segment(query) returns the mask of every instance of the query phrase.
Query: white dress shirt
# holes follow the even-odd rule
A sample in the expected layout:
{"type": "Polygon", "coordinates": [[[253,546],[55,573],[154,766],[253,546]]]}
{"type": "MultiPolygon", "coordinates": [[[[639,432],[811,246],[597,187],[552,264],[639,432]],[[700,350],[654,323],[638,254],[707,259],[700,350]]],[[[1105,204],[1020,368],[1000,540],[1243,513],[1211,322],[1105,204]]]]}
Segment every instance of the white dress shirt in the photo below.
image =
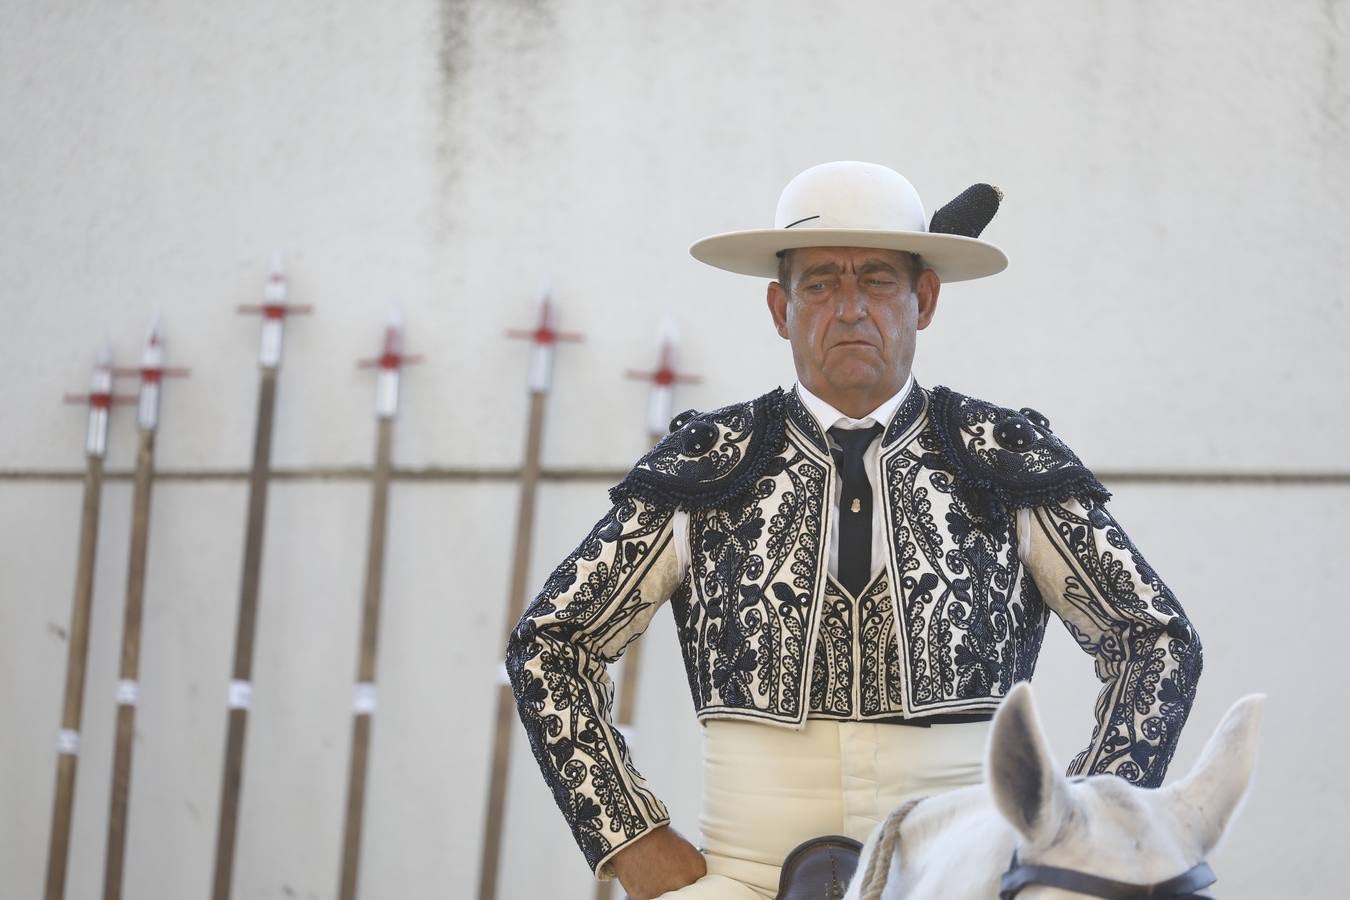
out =
{"type": "MultiPolygon", "coordinates": [[[[803,404],[816,420],[827,440],[831,440],[828,433],[831,426],[846,429],[866,429],[878,424],[885,428],[896,410],[913,388],[914,380],[912,374],[899,391],[862,419],[854,419],[842,413],[798,383],[795,388],[803,404]]],[[[884,568],[887,549],[885,533],[885,501],[882,491],[879,462],[883,434],[877,436],[863,453],[863,465],[872,490],[871,567],[869,582],[884,568]]],[[[840,505],[842,490],[842,478],[835,478],[832,497],[833,511],[829,533],[829,574],[838,581],[838,564],[840,505]]]]}
{"type": "MultiPolygon", "coordinates": [[[[803,404],[816,421],[828,441],[828,428],[863,429],[879,424],[884,428],[890,421],[893,414],[915,385],[912,374],[899,391],[862,419],[854,419],[840,412],[798,383],[794,386],[803,404]]],[[[884,433],[876,438],[864,452],[863,463],[873,493],[871,541],[872,545],[870,582],[885,566],[887,550],[884,505],[878,458],[884,433]]],[[[829,554],[828,573],[838,581],[839,507],[842,490],[842,480],[835,477],[832,498],[833,510],[829,532],[829,554]]],[[[687,512],[677,511],[673,518],[673,536],[681,579],[687,570],[690,557],[687,512]]]]}

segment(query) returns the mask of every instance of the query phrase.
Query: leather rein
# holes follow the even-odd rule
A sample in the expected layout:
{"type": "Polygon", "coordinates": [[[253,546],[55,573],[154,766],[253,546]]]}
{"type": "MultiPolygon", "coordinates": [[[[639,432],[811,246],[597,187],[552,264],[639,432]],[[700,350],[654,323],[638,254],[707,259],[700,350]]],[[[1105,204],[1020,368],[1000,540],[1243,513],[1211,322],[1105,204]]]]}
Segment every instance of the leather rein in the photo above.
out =
{"type": "MultiPolygon", "coordinates": [[[[1149,884],[1128,883],[1093,875],[1075,870],[1050,866],[1020,863],[1014,850],[1010,866],[1001,878],[999,900],[1013,900],[1024,887],[1033,884],[1057,888],[1107,900],[1212,900],[1210,894],[1200,892],[1217,880],[1209,864],[1202,861],[1181,874],[1166,880],[1149,884]]],[[[879,897],[884,888],[889,865],[879,866],[874,857],[867,872],[861,873],[863,879],[861,895],[864,899],[879,897]]],[[[920,797],[906,803],[889,816],[884,831],[891,835],[886,851],[887,857],[898,848],[899,828],[911,810],[924,798],[920,797]]],[[[874,851],[875,858],[883,850],[880,845],[874,851]]]]}
{"type": "Polygon", "coordinates": [[[1001,878],[999,900],[1013,900],[1021,889],[1032,884],[1054,887],[1089,896],[1119,900],[1149,900],[1155,898],[1173,900],[1198,900],[1209,896],[1198,892],[1217,881],[1209,864],[1202,861],[1183,873],[1167,880],[1150,884],[1139,884],[1117,881],[1066,868],[1031,864],[1019,864],[1015,851],[1009,869],[1001,878]]]}

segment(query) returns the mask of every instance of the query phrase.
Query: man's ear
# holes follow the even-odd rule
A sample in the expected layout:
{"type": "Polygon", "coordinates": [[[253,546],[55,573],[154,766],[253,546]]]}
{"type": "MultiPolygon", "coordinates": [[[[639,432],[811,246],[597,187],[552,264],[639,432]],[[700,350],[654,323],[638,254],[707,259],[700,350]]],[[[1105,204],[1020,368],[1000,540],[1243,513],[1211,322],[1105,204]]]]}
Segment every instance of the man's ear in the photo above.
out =
{"type": "Polygon", "coordinates": [[[917,329],[921,330],[926,328],[931,322],[935,313],[940,287],[940,280],[933,269],[925,269],[919,277],[915,292],[918,308],[917,329]]]}
{"type": "Polygon", "coordinates": [[[772,281],[768,284],[766,302],[778,333],[783,339],[788,339],[787,322],[787,308],[788,300],[787,293],[783,286],[777,281],[772,281]]]}

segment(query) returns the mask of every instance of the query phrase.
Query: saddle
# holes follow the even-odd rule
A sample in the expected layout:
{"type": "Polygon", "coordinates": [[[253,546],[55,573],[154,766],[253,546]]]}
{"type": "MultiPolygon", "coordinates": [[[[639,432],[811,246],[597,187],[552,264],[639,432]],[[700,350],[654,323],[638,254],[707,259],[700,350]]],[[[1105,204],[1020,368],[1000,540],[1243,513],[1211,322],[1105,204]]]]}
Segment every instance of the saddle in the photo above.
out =
{"type": "Polygon", "coordinates": [[[861,842],[845,836],[831,835],[809,839],[792,850],[783,862],[776,900],[838,900],[844,896],[848,883],[857,867],[862,847],[861,842]]]}

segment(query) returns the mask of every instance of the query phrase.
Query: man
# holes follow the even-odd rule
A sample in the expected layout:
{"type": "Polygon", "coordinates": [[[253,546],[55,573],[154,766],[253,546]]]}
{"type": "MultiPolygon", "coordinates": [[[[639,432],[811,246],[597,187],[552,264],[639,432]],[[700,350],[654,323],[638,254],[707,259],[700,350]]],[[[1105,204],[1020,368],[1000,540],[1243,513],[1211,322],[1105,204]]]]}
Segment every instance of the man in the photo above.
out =
{"type": "Polygon", "coordinates": [[[586,858],[601,878],[616,875],[635,900],[664,896],[701,900],[773,898],[782,857],[809,836],[841,832],[861,840],[893,808],[909,798],[979,782],[987,721],[1014,682],[1031,678],[1049,611],[1055,612],[1094,662],[1102,685],[1091,742],[1070,764],[1070,774],[1110,773],[1149,787],[1161,783],[1192,702],[1201,666],[1201,646],[1181,607],[1104,507],[1109,494],[1034,410],[1001,408],[941,387],[926,391],[911,376],[917,333],[933,320],[941,282],[993,275],[1007,266],[1003,253],[977,237],[998,206],[997,189],[978,184],[926,221],[911,183],[885,166],[841,161],[807,169],[783,190],[773,228],[716,235],[690,248],[696,259],[730,271],[770,277],[766,303],[778,334],[790,342],[799,383],[711,413],[677,416],[670,434],[610,493],[615,505],[550,578],[509,639],[508,668],[534,755],[586,858]],[[667,810],[643,781],[610,717],[613,689],[605,670],[670,599],[694,704],[704,728],[703,853],[669,827],[667,810]]]}

